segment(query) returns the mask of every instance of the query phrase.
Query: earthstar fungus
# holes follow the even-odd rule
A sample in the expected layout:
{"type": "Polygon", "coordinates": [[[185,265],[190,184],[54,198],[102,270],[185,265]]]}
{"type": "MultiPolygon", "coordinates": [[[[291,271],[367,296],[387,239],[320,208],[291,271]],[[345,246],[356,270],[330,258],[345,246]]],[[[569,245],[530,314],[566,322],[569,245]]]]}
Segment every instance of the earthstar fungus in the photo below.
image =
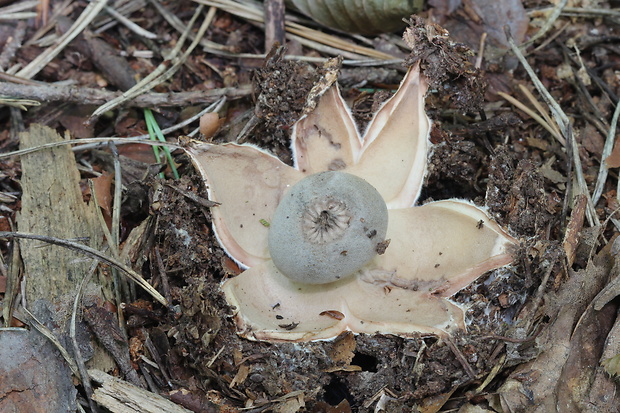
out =
{"type": "Polygon", "coordinates": [[[228,254],[247,270],[221,285],[228,303],[235,308],[239,334],[249,339],[298,341],[330,339],[347,330],[357,333],[382,333],[408,336],[416,333],[444,335],[465,327],[463,308],[447,299],[486,272],[512,262],[510,247],[517,243],[480,208],[462,200],[445,200],[414,207],[424,180],[429,142],[430,122],[423,109],[427,83],[417,65],[410,68],[398,90],[376,113],[362,138],[335,84],[325,91],[314,110],[294,125],[292,137],[294,167],[290,167],[265,151],[251,145],[194,143],[186,150],[206,182],[210,198],[222,205],[212,208],[215,233],[228,254]]]}

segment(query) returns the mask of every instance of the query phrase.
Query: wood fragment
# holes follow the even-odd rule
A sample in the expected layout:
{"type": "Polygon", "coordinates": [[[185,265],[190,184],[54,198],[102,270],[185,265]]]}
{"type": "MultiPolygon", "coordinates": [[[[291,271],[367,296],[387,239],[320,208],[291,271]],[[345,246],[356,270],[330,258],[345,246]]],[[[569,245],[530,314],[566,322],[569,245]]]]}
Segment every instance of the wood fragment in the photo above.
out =
{"type": "Polygon", "coordinates": [[[108,351],[114,358],[119,368],[127,380],[136,386],[141,387],[146,386],[133,367],[130,359],[127,341],[122,332],[119,326],[114,312],[109,311],[99,302],[92,302],[84,310],[83,315],[91,330],[108,351]]]}
{"type": "Polygon", "coordinates": [[[285,9],[283,0],[265,0],[264,5],[265,33],[265,51],[270,51],[276,42],[282,45],[285,45],[285,38],[286,34],[285,29],[285,9]]]}
{"type": "Polygon", "coordinates": [[[575,204],[565,232],[563,243],[563,247],[566,254],[568,267],[572,266],[580,239],[579,234],[583,227],[584,220],[587,202],[587,198],[583,195],[577,195],[575,198],[575,204]]]}
{"type": "Polygon", "coordinates": [[[170,401],[159,395],[137,387],[131,384],[107,374],[100,370],[92,369],[89,374],[93,380],[101,384],[101,387],[95,390],[93,398],[97,403],[114,413],[190,413],[192,412],[170,401]]]}
{"type": "MultiPolygon", "coordinates": [[[[10,96],[17,99],[26,99],[49,103],[57,102],[74,103],[88,105],[101,105],[122,95],[122,92],[105,91],[100,89],[70,86],[56,86],[40,84],[34,85],[28,85],[4,82],[0,82],[0,95],[10,96]]],[[[157,107],[186,106],[204,103],[211,103],[225,96],[231,100],[250,95],[252,91],[252,86],[248,84],[238,86],[234,88],[224,88],[175,93],[146,93],[129,100],[123,105],[137,107],[157,107]]]]}
{"type": "MultiPolygon", "coordinates": [[[[101,73],[108,82],[122,90],[127,90],[136,84],[136,74],[125,57],[119,55],[116,49],[106,42],[98,38],[89,30],[85,30],[80,34],[71,42],[70,46],[76,49],[87,58],[91,59],[92,63],[101,73]]],[[[57,26],[63,34],[67,32],[74,23],[70,18],[62,16],[57,17],[57,26]]]]}
{"type": "MultiPolygon", "coordinates": [[[[31,232],[70,239],[86,237],[93,248],[100,248],[102,238],[94,208],[84,202],[80,188],[80,178],[73,153],[65,146],[22,156],[22,175],[21,184],[23,189],[21,213],[17,217],[18,230],[25,232],[31,232]]],[[[45,299],[52,303],[64,294],[74,291],[81,274],[88,273],[88,264],[79,264],[75,262],[80,257],[74,253],[58,247],[36,248],[36,242],[22,241],[22,255],[27,276],[31,281],[27,283],[27,294],[30,300],[45,299]]],[[[21,148],[27,148],[50,142],[64,141],[53,129],[35,124],[28,131],[20,134],[21,148]]]]}
{"type": "MultiPolygon", "coordinates": [[[[22,207],[17,219],[18,229],[39,234],[67,238],[86,238],[89,245],[94,249],[100,249],[103,238],[93,204],[88,205],[84,202],[80,186],[80,178],[73,152],[66,146],[26,155],[22,157],[22,207]]],[[[53,333],[59,336],[68,335],[68,321],[71,313],[72,299],[81,279],[89,272],[90,260],[85,260],[83,255],[58,246],[47,245],[42,246],[40,241],[28,240],[21,240],[20,244],[26,282],[26,296],[31,310],[36,317],[47,323],[51,314],[55,316],[54,324],[60,327],[53,333]]],[[[51,142],[59,142],[64,140],[53,129],[36,124],[32,124],[29,131],[20,134],[20,148],[28,148],[51,142]]],[[[105,296],[111,293],[111,287],[105,278],[100,278],[89,286],[89,293],[105,296]]],[[[112,367],[113,363],[101,348],[97,346],[97,362],[92,366],[112,367]]]]}

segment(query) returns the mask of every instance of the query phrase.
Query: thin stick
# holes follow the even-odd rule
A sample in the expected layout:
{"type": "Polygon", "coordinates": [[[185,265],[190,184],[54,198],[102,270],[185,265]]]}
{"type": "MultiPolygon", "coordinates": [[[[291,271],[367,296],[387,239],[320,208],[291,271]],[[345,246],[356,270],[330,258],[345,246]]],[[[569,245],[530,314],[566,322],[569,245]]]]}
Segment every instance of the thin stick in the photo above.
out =
{"type": "MultiPolygon", "coordinates": [[[[565,7],[560,15],[565,16],[575,16],[582,17],[586,16],[597,17],[613,17],[617,18],[620,17],[620,11],[617,9],[611,9],[587,8],[565,7]]],[[[540,9],[527,13],[531,15],[541,13],[545,13],[551,8],[545,8],[544,9],[540,9]]]]}
{"type": "Polygon", "coordinates": [[[2,314],[4,319],[4,327],[10,327],[13,316],[15,299],[18,295],[19,287],[19,277],[21,265],[20,252],[20,247],[19,242],[12,242],[10,250],[8,272],[7,276],[5,297],[4,295],[2,314]]]}
{"type": "MultiPolygon", "coordinates": [[[[120,255],[119,251],[120,245],[120,217],[122,197],[122,172],[120,163],[118,150],[113,143],[109,143],[113,157],[114,169],[115,174],[114,181],[115,181],[112,216],[112,240],[114,248],[117,253],[116,258],[120,259],[120,255]]],[[[122,291],[128,293],[126,298],[130,297],[128,286],[125,279],[121,279],[116,269],[113,269],[112,274],[113,274],[114,286],[117,303],[117,313],[119,324],[119,328],[125,338],[128,339],[127,334],[124,328],[124,315],[120,303],[123,302],[122,291]]]]}
{"type": "Polygon", "coordinates": [[[105,143],[114,142],[118,144],[126,144],[137,143],[155,146],[165,146],[176,149],[183,149],[180,145],[169,142],[163,142],[144,140],[144,138],[136,139],[120,137],[104,137],[100,138],[90,138],[75,140],[69,140],[61,142],[56,142],[45,144],[30,148],[4,153],[0,153],[0,159],[7,158],[13,156],[19,156],[40,151],[41,150],[58,147],[66,145],[75,145],[83,143],[105,143]]]}
{"type": "Polygon", "coordinates": [[[94,274],[99,263],[98,260],[93,260],[91,267],[80,283],[77,289],[72,311],[70,327],[70,336],[72,341],[76,365],[79,372],[78,378],[79,377],[84,388],[91,411],[98,413],[99,411],[97,405],[92,399],[93,391],[90,379],[77,339],[76,329],[78,308],[80,303],[84,287],[90,280],[94,274]]]}
{"type": "Polygon", "coordinates": [[[160,253],[159,249],[156,245],[154,249],[157,264],[160,275],[165,297],[170,301],[172,300],[167,272],[160,253]]]}
{"type": "Polygon", "coordinates": [[[555,123],[548,113],[534,96],[525,86],[521,84],[519,88],[541,115],[549,125],[555,132],[558,137],[559,142],[564,146],[566,145],[566,142],[562,136],[556,122],[555,123]]]}
{"type": "Polygon", "coordinates": [[[611,154],[616,140],[616,132],[618,120],[620,116],[620,104],[617,104],[614,112],[609,130],[606,139],[601,157],[601,159],[598,176],[592,198],[592,202],[596,204],[602,194],[608,173],[608,168],[606,160],[611,154]]]}
{"type": "Polygon", "coordinates": [[[112,256],[116,259],[120,258],[119,257],[119,252],[117,246],[114,242],[114,239],[101,212],[100,206],[98,202],[96,190],[94,183],[90,178],[88,183],[92,196],[92,201],[94,202],[95,210],[96,214],[105,238],[107,242],[110,247],[112,256]]]}
{"type": "Polygon", "coordinates": [[[47,338],[58,349],[65,360],[69,366],[73,374],[77,377],[79,377],[79,371],[75,362],[71,356],[56,337],[52,331],[42,323],[26,308],[22,306],[21,309],[26,315],[31,324],[36,330],[47,338]]]}
{"type": "Polygon", "coordinates": [[[112,216],[112,241],[114,244],[114,248],[118,251],[120,240],[120,217],[122,190],[122,173],[120,163],[118,150],[112,141],[109,145],[113,156],[114,172],[114,180],[115,184],[114,189],[113,207],[112,216]]]}
{"type": "Polygon", "coordinates": [[[19,2],[0,8],[0,15],[6,15],[16,13],[35,8],[39,2],[38,0],[31,0],[29,1],[19,2]]]}
{"type": "MultiPolygon", "coordinates": [[[[109,91],[85,87],[52,85],[41,82],[26,84],[18,84],[28,80],[5,74],[0,74],[0,78],[7,80],[7,82],[0,82],[0,95],[9,96],[13,99],[23,99],[48,103],[53,102],[76,103],[83,105],[101,105],[109,101],[117,99],[122,96],[122,92],[114,91],[109,91]]],[[[135,107],[164,107],[194,105],[202,103],[210,103],[223,97],[238,98],[247,96],[252,93],[252,84],[243,84],[233,88],[219,88],[206,90],[172,93],[148,93],[130,98],[124,104],[135,107]]]]}
{"type": "Polygon", "coordinates": [[[531,53],[535,53],[543,49],[553,41],[569,27],[573,24],[569,21],[568,21],[558,30],[553,34],[546,39],[531,52],[531,53]]]}
{"type": "Polygon", "coordinates": [[[105,6],[105,11],[111,16],[121,23],[130,30],[140,36],[150,39],[157,39],[158,35],[141,27],[114,9],[108,6],[105,6]]]}
{"type": "Polygon", "coordinates": [[[444,340],[453,353],[456,357],[459,362],[465,370],[470,378],[472,380],[476,378],[476,375],[473,369],[463,354],[460,350],[452,340],[452,338],[448,336],[444,340]]]}
{"type": "Polygon", "coordinates": [[[531,39],[521,45],[521,49],[524,49],[536,41],[544,36],[553,26],[555,22],[560,16],[567,4],[569,0],[561,0],[554,8],[545,23],[534,35],[531,39]]]}
{"type": "Polygon", "coordinates": [[[119,269],[139,285],[164,306],[168,306],[167,300],[156,290],[149,284],[136,272],[126,265],[113,258],[106,256],[99,251],[88,246],[70,241],[54,237],[38,235],[29,233],[0,231],[0,238],[7,238],[12,239],[16,238],[36,240],[62,246],[71,250],[79,252],[89,257],[94,258],[119,269]]]}
{"type": "MultiPolygon", "coordinates": [[[[223,97],[195,115],[177,124],[163,130],[161,132],[165,135],[178,130],[188,125],[197,120],[206,113],[211,112],[219,112],[222,108],[227,99],[223,97]]],[[[91,149],[102,146],[102,143],[87,143],[82,145],[78,145],[73,148],[74,152],[91,149]]],[[[151,135],[147,134],[137,136],[125,138],[131,140],[149,139],[151,135]]],[[[169,146],[167,147],[178,149],[178,144],[176,148],[174,146],[166,145],[162,142],[162,146],[169,146]]],[[[114,141],[118,144],[123,142],[114,141]]],[[[80,143],[85,141],[80,139],[80,143]]],[[[193,136],[190,132],[189,136],[193,136]]]]}
{"type": "Polygon", "coordinates": [[[540,116],[531,109],[524,104],[513,97],[503,92],[498,92],[498,94],[514,106],[523,111],[538,123],[544,128],[553,136],[559,141],[566,145],[565,140],[557,130],[556,130],[547,122],[540,116]]]}

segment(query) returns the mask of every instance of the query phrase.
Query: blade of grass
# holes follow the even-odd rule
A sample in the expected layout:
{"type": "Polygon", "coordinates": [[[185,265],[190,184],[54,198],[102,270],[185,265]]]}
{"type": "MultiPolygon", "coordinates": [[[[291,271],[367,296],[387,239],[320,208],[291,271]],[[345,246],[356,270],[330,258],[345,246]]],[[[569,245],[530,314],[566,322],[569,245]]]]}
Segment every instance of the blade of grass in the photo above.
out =
{"type": "MultiPolygon", "coordinates": [[[[151,140],[158,140],[161,142],[167,142],[162,132],[157,123],[151,110],[147,108],[148,109],[144,109],[144,113],[147,126],[151,140]]],[[[179,179],[179,175],[170,151],[165,145],[162,149],[164,152],[169,165],[172,171],[173,175],[175,179],[179,179]]],[[[159,149],[157,146],[153,146],[153,150],[156,157],[159,161],[159,149]]],[[[163,177],[163,173],[160,173],[160,177],[164,178],[163,177]]]]}

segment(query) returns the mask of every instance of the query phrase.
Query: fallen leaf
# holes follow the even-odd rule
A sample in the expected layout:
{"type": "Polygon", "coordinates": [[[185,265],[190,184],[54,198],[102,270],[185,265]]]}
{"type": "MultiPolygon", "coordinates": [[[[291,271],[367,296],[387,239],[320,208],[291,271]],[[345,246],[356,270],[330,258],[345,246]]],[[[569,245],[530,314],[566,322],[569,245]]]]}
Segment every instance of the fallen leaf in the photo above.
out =
{"type": "Polygon", "coordinates": [[[620,167],[620,138],[615,141],[614,147],[611,154],[606,158],[605,162],[608,168],[615,168],[620,167]]]}
{"type": "Polygon", "coordinates": [[[326,369],[325,372],[344,371],[360,371],[362,370],[360,366],[350,365],[355,355],[356,342],[353,334],[349,333],[344,333],[335,339],[331,347],[328,351],[328,354],[333,363],[333,365],[326,369]]]}
{"type": "Polygon", "coordinates": [[[429,0],[429,4],[435,8],[433,15],[437,22],[450,32],[450,37],[455,41],[464,43],[476,50],[478,49],[479,41],[483,33],[487,33],[488,37],[487,42],[496,47],[507,48],[508,44],[504,32],[504,26],[508,25],[517,44],[523,42],[529,23],[529,18],[521,0],[508,0],[499,2],[492,0],[464,0],[460,2],[441,0],[429,0]]]}
{"type": "Polygon", "coordinates": [[[597,312],[592,302],[597,293],[608,283],[612,260],[608,247],[595,256],[585,269],[577,271],[569,271],[568,279],[562,284],[557,292],[550,291],[545,294],[546,305],[544,312],[553,322],[544,329],[536,341],[543,351],[537,358],[518,367],[498,390],[499,399],[504,411],[513,411],[543,412],[556,411],[557,406],[562,406],[561,412],[604,411],[616,411],[618,395],[611,395],[604,400],[597,400],[592,385],[597,374],[599,360],[603,352],[606,338],[610,332],[617,311],[612,302],[597,312]],[[592,410],[588,406],[596,404],[599,410],[592,410]]]}
{"type": "Polygon", "coordinates": [[[111,215],[112,209],[112,195],[111,188],[113,179],[113,175],[107,172],[105,172],[98,177],[92,179],[94,186],[96,194],[96,198],[99,205],[108,215],[111,215]]]}

